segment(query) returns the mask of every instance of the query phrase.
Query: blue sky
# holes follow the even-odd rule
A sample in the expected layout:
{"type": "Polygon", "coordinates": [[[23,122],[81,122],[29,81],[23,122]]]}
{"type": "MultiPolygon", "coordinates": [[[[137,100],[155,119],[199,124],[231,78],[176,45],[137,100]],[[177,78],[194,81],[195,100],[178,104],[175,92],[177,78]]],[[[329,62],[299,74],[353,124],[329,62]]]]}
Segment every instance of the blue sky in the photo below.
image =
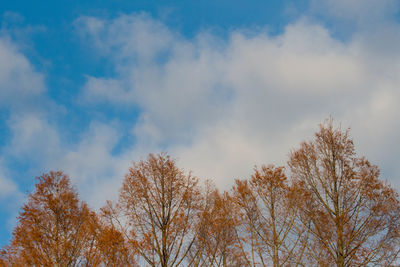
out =
{"type": "Polygon", "coordinates": [[[181,166],[203,179],[213,179],[221,189],[230,189],[234,178],[248,178],[255,164],[285,164],[288,152],[303,140],[311,138],[319,123],[331,115],[345,128],[350,127],[359,153],[381,167],[382,177],[400,190],[400,167],[399,152],[400,46],[399,0],[359,0],[235,1],[229,0],[173,1],[26,1],[14,0],[0,4],[0,246],[8,242],[20,207],[33,187],[37,175],[56,169],[65,171],[79,190],[80,196],[96,209],[102,206],[106,199],[115,199],[123,177],[132,161],[145,157],[150,152],[168,151],[181,166]]]}

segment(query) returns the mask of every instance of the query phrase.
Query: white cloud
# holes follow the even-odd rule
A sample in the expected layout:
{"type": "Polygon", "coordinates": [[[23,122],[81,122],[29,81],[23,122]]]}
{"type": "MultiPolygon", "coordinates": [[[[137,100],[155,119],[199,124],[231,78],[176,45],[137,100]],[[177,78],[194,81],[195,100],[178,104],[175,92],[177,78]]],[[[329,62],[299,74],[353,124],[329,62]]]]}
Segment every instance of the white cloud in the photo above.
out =
{"type": "Polygon", "coordinates": [[[18,215],[19,210],[25,198],[23,193],[21,193],[17,184],[11,177],[8,170],[3,162],[3,158],[0,158],[0,200],[2,212],[8,212],[10,216],[8,217],[4,226],[7,230],[11,232],[16,223],[16,219],[18,215]]]}
{"type": "MultiPolygon", "coordinates": [[[[8,214],[7,225],[4,226],[10,231],[15,224],[18,213],[22,203],[25,198],[20,188],[24,181],[19,177],[15,178],[15,173],[19,172],[18,168],[14,169],[8,165],[10,157],[20,154],[32,156],[32,160],[36,158],[36,154],[26,152],[33,147],[38,148],[36,145],[35,133],[39,131],[40,126],[34,121],[30,120],[28,115],[19,125],[14,119],[19,116],[18,114],[26,113],[35,101],[42,99],[42,95],[45,90],[44,75],[36,70],[29,60],[23,53],[21,48],[17,42],[11,40],[8,29],[0,28],[0,112],[6,112],[0,116],[6,120],[0,123],[4,126],[11,126],[10,131],[17,133],[11,144],[6,140],[5,145],[1,147],[0,170],[0,203],[2,207],[2,212],[8,214]],[[10,113],[9,117],[4,116],[10,113]]],[[[2,134],[1,138],[7,138],[7,131],[2,130],[2,134]]],[[[5,14],[3,18],[9,18],[10,14],[5,14]]],[[[22,34],[22,39],[26,38],[26,34],[22,34]]],[[[20,35],[19,31],[16,35],[20,35]]]]}
{"type": "Polygon", "coordinates": [[[46,162],[53,158],[55,155],[59,154],[60,146],[59,134],[55,128],[48,123],[46,115],[37,114],[32,112],[14,113],[9,120],[8,125],[12,133],[12,139],[5,149],[5,152],[16,157],[27,158],[34,162],[46,162]]]}
{"type": "Polygon", "coordinates": [[[243,87],[242,91],[246,93],[245,87],[269,93],[274,91],[280,94],[302,94],[318,96],[343,92],[347,88],[358,88],[363,84],[360,79],[363,74],[363,67],[358,61],[354,52],[349,46],[332,38],[327,30],[320,26],[300,21],[287,27],[283,35],[273,38],[263,34],[249,39],[239,33],[233,38],[229,53],[231,60],[227,63],[228,81],[234,87],[243,87]]]}
{"type": "Polygon", "coordinates": [[[0,170],[0,200],[4,200],[3,199],[12,195],[13,195],[18,192],[18,188],[16,184],[10,179],[6,177],[1,169],[0,170]]]}
{"type": "Polygon", "coordinates": [[[397,119],[399,94],[400,48],[389,44],[400,39],[398,25],[394,24],[385,31],[357,32],[346,42],[333,38],[328,29],[304,18],[287,26],[282,34],[273,37],[262,31],[250,36],[241,31],[232,32],[228,40],[222,40],[212,34],[202,33],[192,39],[186,39],[159,22],[143,14],[120,17],[112,21],[89,17],[80,18],[76,23],[87,42],[96,46],[102,56],[108,57],[114,62],[116,75],[112,77],[89,77],[81,95],[88,105],[107,102],[114,105],[133,106],[140,108],[140,118],[132,127],[135,143],[115,152],[124,133],[117,121],[107,124],[94,121],[73,145],[63,139],[55,123],[49,121],[49,114],[18,112],[7,121],[14,137],[5,151],[15,156],[30,158],[45,170],[60,169],[68,173],[84,198],[94,207],[101,207],[106,199],[115,199],[122,180],[132,160],[137,160],[151,152],[166,150],[179,159],[178,164],[202,178],[213,178],[218,186],[226,189],[230,187],[234,178],[248,178],[254,165],[266,163],[284,164],[290,149],[297,146],[301,140],[311,138],[319,123],[331,114],[345,126],[350,126],[359,151],[383,167],[386,175],[396,186],[400,186],[394,175],[400,173],[397,152],[400,148],[396,141],[400,131],[400,124],[397,119]],[[372,36],[379,36],[379,42],[372,36]]]}
{"type": "MultiPolygon", "coordinates": [[[[24,161],[28,161],[31,166],[28,175],[35,176],[53,170],[59,170],[63,171],[70,176],[72,183],[77,186],[82,198],[87,201],[93,206],[98,208],[104,205],[106,199],[115,198],[124,176],[124,172],[127,171],[130,161],[125,161],[123,155],[113,155],[112,151],[120,140],[120,136],[117,131],[118,125],[107,125],[94,122],[90,125],[88,129],[79,139],[78,143],[70,143],[62,139],[59,131],[54,123],[49,122],[48,117],[36,113],[14,115],[9,121],[9,126],[12,133],[12,140],[4,150],[4,154],[24,161]]],[[[4,193],[10,195],[17,190],[15,183],[0,174],[0,193],[4,193]]]]}
{"type": "Polygon", "coordinates": [[[75,24],[83,38],[88,38],[90,42],[103,51],[109,53],[114,53],[120,61],[129,61],[133,59],[144,62],[154,60],[160,53],[164,52],[169,48],[170,42],[174,41],[169,30],[161,23],[152,19],[145,14],[139,14],[135,16],[122,15],[118,18],[114,20],[106,22],[100,19],[93,17],[82,17],[76,20],[75,24]]]}
{"type": "Polygon", "coordinates": [[[73,146],[64,147],[60,155],[50,162],[48,162],[48,167],[62,170],[70,176],[73,183],[77,185],[82,198],[86,200],[93,206],[98,208],[105,204],[105,200],[113,198],[116,196],[125,172],[127,171],[129,164],[121,155],[113,155],[112,151],[120,139],[116,125],[106,125],[98,123],[92,123],[89,128],[82,136],[79,143],[73,146]]]}
{"type": "MultiPolygon", "coordinates": [[[[304,18],[286,27],[285,32],[275,37],[263,32],[249,36],[240,31],[232,32],[229,40],[221,40],[211,34],[203,33],[189,41],[146,15],[125,15],[113,20],[103,20],[86,17],[79,20],[81,28],[100,50],[115,62],[116,77],[90,77],[84,89],[84,96],[118,105],[134,105],[141,108],[141,116],[133,131],[139,143],[165,148],[179,158],[184,167],[205,178],[214,178],[219,186],[231,186],[233,178],[242,178],[249,175],[254,164],[275,162],[283,165],[290,149],[298,145],[301,140],[311,138],[319,123],[331,115],[343,122],[343,126],[351,126],[360,151],[380,164],[400,166],[397,157],[392,157],[397,151],[396,137],[400,132],[400,126],[397,121],[400,82],[397,75],[400,70],[399,47],[388,45],[398,38],[398,24],[393,24],[385,31],[372,27],[370,32],[361,31],[356,33],[347,41],[336,40],[330,33],[328,29],[304,18]],[[381,147],[388,148],[381,153],[377,152],[381,147]],[[379,42],[370,36],[380,36],[379,42]]],[[[336,8],[354,8],[341,1],[336,8]]],[[[387,0],[382,8],[390,4],[387,0]]]]}
{"type": "Polygon", "coordinates": [[[330,17],[342,22],[349,23],[355,23],[359,26],[373,26],[378,23],[382,23],[388,20],[392,20],[399,10],[400,5],[397,0],[311,0],[311,10],[325,17],[330,17]]]}
{"type": "Polygon", "coordinates": [[[116,200],[119,190],[122,185],[122,181],[131,165],[132,161],[141,159],[152,151],[152,147],[140,145],[124,147],[118,153],[114,152],[115,149],[121,141],[121,132],[120,125],[116,122],[107,124],[96,122],[92,122],[89,127],[82,135],[78,143],[72,145],[64,144],[54,158],[45,162],[47,170],[56,169],[61,170],[70,176],[72,183],[76,185],[80,194],[81,198],[88,202],[93,208],[99,208],[103,206],[106,200],[116,200]]]}
{"type": "Polygon", "coordinates": [[[19,105],[24,99],[36,96],[43,92],[45,88],[43,75],[35,70],[32,65],[28,60],[18,49],[15,43],[12,43],[7,37],[3,36],[0,39],[0,102],[2,106],[19,105]]]}

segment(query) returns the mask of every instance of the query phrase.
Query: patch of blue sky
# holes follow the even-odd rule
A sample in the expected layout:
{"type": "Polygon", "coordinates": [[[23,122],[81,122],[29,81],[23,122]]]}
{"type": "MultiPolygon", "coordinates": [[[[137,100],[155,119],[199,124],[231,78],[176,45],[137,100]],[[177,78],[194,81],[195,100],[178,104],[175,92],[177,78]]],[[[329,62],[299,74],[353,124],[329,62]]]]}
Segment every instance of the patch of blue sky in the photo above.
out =
{"type": "Polygon", "coordinates": [[[0,151],[6,144],[6,143],[10,137],[11,134],[10,130],[7,125],[7,120],[10,114],[9,110],[5,108],[0,107],[0,151]]]}
{"type": "MultiPolygon", "coordinates": [[[[11,237],[12,226],[11,226],[9,222],[10,216],[10,211],[6,205],[1,205],[0,208],[0,225],[2,225],[0,233],[0,246],[2,246],[8,243],[8,241],[11,237]]],[[[3,200],[2,201],[4,204],[3,200]]]]}

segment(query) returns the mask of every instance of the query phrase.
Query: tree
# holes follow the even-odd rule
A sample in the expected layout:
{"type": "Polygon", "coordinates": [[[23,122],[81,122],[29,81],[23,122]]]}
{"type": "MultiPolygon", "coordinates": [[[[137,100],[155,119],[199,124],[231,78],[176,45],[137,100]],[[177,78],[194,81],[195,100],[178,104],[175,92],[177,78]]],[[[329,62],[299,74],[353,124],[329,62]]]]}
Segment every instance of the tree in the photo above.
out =
{"type": "Polygon", "coordinates": [[[297,204],[301,212],[300,217],[310,234],[310,243],[308,247],[310,258],[316,263],[322,266],[390,266],[396,261],[399,250],[400,237],[399,232],[400,207],[397,193],[386,183],[379,179],[379,168],[362,157],[357,157],[352,139],[349,136],[349,130],[342,131],[340,127],[334,128],[333,121],[329,120],[321,126],[313,141],[303,142],[298,150],[291,152],[289,164],[297,193],[297,204]]]}
{"type": "Polygon", "coordinates": [[[18,219],[18,224],[15,228],[10,246],[5,249],[3,259],[8,263],[32,266],[65,266],[92,265],[90,261],[95,261],[94,257],[94,238],[90,226],[97,218],[95,213],[89,209],[86,203],[79,201],[77,193],[70,184],[68,177],[61,172],[51,172],[36,178],[40,181],[35,187],[35,192],[29,195],[28,203],[24,205],[18,219]]]}
{"type": "Polygon", "coordinates": [[[209,183],[206,189],[203,208],[201,214],[201,219],[198,225],[198,236],[195,242],[194,248],[191,254],[193,266],[245,266],[247,262],[243,251],[240,246],[236,230],[239,223],[237,215],[237,209],[232,197],[226,192],[222,194],[209,183]]]}
{"type": "Polygon", "coordinates": [[[96,249],[99,254],[98,256],[99,262],[107,266],[111,266],[115,267],[120,266],[137,266],[135,259],[134,251],[131,250],[122,233],[115,228],[114,226],[105,224],[104,223],[98,228],[99,230],[96,236],[96,249]]]}
{"type": "Polygon", "coordinates": [[[255,266],[259,265],[266,266],[271,265],[275,267],[282,266],[295,266],[300,264],[304,249],[306,245],[304,228],[299,225],[296,219],[297,214],[297,210],[293,204],[293,200],[290,188],[283,167],[276,167],[272,165],[267,166],[263,165],[261,169],[255,168],[255,172],[251,177],[250,181],[244,181],[236,180],[236,185],[234,188],[235,199],[240,208],[245,228],[241,231],[242,235],[241,241],[245,243],[244,247],[251,248],[249,261],[255,266]]]}
{"type": "Polygon", "coordinates": [[[118,216],[114,216],[114,224],[119,226],[133,249],[137,251],[142,260],[153,266],[171,267],[182,265],[196,238],[195,228],[200,208],[201,197],[197,178],[185,173],[175,165],[175,161],[165,154],[154,155],[150,154],[146,161],[141,161],[133,165],[126,176],[120,194],[118,208],[120,212],[118,216]],[[120,223],[124,221],[127,224],[120,223]]]}

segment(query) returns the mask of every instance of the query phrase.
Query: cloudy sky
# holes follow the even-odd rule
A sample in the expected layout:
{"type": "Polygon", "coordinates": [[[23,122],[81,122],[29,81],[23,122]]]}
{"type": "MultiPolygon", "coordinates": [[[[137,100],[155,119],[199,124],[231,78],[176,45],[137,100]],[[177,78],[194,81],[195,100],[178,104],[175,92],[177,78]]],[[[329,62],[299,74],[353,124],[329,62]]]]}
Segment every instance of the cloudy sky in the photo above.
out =
{"type": "Polygon", "coordinates": [[[220,189],[229,189],[235,178],[248,178],[255,164],[285,164],[289,152],[303,140],[311,139],[319,124],[331,115],[344,128],[350,127],[358,152],[380,166],[383,178],[400,190],[400,20],[398,0],[247,0],[203,0],[199,1],[155,0],[32,1],[14,0],[0,4],[0,246],[8,242],[19,209],[34,186],[35,177],[50,170],[62,170],[69,174],[81,197],[94,208],[102,207],[106,199],[116,199],[122,180],[132,161],[144,158],[151,152],[167,151],[178,160],[179,165],[202,179],[213,179],[220,189]]]}

